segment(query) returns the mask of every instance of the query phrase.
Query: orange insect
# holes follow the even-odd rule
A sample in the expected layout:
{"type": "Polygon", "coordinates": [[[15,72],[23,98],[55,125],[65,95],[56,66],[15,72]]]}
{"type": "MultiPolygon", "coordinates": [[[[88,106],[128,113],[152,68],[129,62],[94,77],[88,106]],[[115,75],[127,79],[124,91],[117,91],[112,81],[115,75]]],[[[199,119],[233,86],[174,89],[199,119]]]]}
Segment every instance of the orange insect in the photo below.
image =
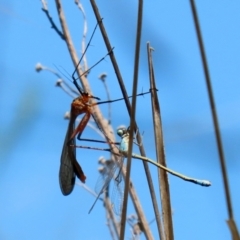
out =
{"type": "Polygon", "coordinates": [[[74,187],[75,181],[75,174],[84,183],[86,178],[80,165],[78,163],[76,159],[76,149],[69,145],[75,145],[75,136],[80,133],[81,134],[86,126],[90,118],[91,114],[91,107],[98,103],[89,104],[89,100],[93,97],[87,93],[83,93],[80,97],[74,99],[71,105],[70,118],[68,127],[65,139],[63,146],[61,158],[61,162],[59,176],[60,185],[63,195],[69,195],[72,191],[74,187]],[[75,121],[78,116],[84,113],[85,114],[81,121],[75,130],[75,121]]]}
{"type": "MultiPolygon", "coordinates": [[[[89,104],[91,99],[95,99],[100,100],[100,99],[89,94],[85,92],[84,93],[78,84],[77,80],[74,76],[80,63],[90,44],[97,27],[99,23],[97,23],[85,50],[82,56],[77,65],[75,70],[72,75],[73,82],[80,94],[80,96],[76,98],[72,101],[70,114],[70,118],[68,127],[63,146],[61,157],[59,176],[60,187],[63,195],[69,195],[72,191],[74,187],[76,175],[84,184],[86,177],[83,171],[76,158],[76,149],[71,145],[75,145],[75,137],[77,134],[81,135],[89,120],[92,113],[92,107],[98,103],[89,104]],[[85,114],[81,121],[75,130],[75,121],[77,117],[85,112],[85,114]]],[[[83,75],[100,62],[106,57],[109,53],[88,70],[81,75],[83,75]]]]}
{"type": "MultiPolygon", "coordinates": [[[[98,24],[97,24],[94,30],[87,46],[75,70],[72,75],[73,82],[81,95],[72,101],[70,114],[70,118],[68,127],[62,151],[59,175],[60,187],[63,195],[69,195],[72,191],[75,185],[75,181],[76,175],[84,184],[86,177],[82,169],[76,159],[76,148],[72,146],[76,146],[75,142],[75,138],[77,134],[79,139],[88,122],[92,115],[94,119],[93,110],[93,106],[105,103],[110,103],[122,100],[125,98],[121,98],[113,100],[91,103],[92,99],[100,100],[99,98],[95,97],[88,93],[83,91],[78,84],[77,80],[74,76],[81,61],[90,44],[91,41],[98,24]],[[77,117],[82,114],[85,114],[82,119],[78,126],[75,129],[75,121],[77,117]]],[[[82,74],[83,75],[107,57],[112,51],[112,50],[89,69],[82,74]]],[[[145,92],[137,95],[144,95],[150,92],[145,92]]],[[[102,131],[99,125],[98,128],[102,131]]]]}

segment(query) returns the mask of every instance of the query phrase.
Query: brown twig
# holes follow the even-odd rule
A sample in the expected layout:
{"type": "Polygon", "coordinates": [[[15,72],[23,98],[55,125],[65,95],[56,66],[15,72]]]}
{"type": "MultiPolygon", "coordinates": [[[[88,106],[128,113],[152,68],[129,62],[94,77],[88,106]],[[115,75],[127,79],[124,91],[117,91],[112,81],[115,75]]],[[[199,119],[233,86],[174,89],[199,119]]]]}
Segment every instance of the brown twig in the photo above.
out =
{"type": "Polygon", "coordinates": [[[226,200],[229,220],[228,221],[230,224],[230,230],[232,234],[232,238],[235,240],[240,239],[240,237],[235,223],[234,218],[231,200],[229,184],[228,183],[227,171],[225,161],[223,148],[222,144],[220,131],[217,114],[215,104],[211,82],[210,76],[208,68],[207,60],[204,47],[200,26],[197,14],[197,12],[194,0],[190,0],[190,3],[197,35],[203,65],[205,77],[208,93],[211,109],[214,126],[218,149],[219,157],[221,168],[224,186],[226,200]]]}
{"type": "MultiPolygon", "coordinates": [[[[160,110],[156,88],[152,58],[152,48],[150,47],[150,43],[147,43],[148,62],[149,68],[149,74],[150,84],[152,92],[152,109],[154,129],[157,160],[161,165],[166,166],[163,138],[162,127],[161,117],[160,110]]],[[[173,232],[172,215],[170,198],[170,194],[168,180],[167,172],[161,169],[158,169],[158,174],[160,191],[161,201],[163,216],[164,229],[162,229],[162,222],[159,223],[160,227],[159,232],[161,239],[169,240],[174,239],[173,232]]],[[[159,220],[161,219],[159,216],[159,220]]]]}
{"type": "Polygon", "coordinates": [[[133,80],[132,101],[132,107],[130,117],[130,127],[128,152],[127,161],[127,165],[125,183],[124,196],[122,214],[121,223],[120,236],[120,240],[123,240],[124,238],[126,222],[127,206],[129,187],[130,182],[131,162],[132,151],[133,143],[133,138],[135,125],[135,121],[136,99],[137,92],[138,78],[138,71],[139,67],[140,51],[141,38],[142,26],[143,4],[143,0],[139,0],[138,5],[138,19],[137,23],[136,44],[135,50],[134,71],[133,80]]]}
{"type": "Polygon", "coordinates": [[[105,194],[105,200],[104,200],[106,212],[106,214],[108,214],[110,219],[116,235],[118,240],[119,238],[120,231],[118,223],[116,221],[111,205],[108,197],[105,194]]]}

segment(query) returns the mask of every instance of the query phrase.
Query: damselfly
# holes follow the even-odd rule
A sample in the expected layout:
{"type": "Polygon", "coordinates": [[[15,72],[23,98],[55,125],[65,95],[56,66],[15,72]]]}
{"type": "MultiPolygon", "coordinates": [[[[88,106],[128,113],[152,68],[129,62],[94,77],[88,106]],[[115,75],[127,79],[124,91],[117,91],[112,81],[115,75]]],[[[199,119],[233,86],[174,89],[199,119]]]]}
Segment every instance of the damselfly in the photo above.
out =
{"type": "MultiPolygon", "coordinates": [[[[89,212],[92,210],[97,201],[101,194],[105,191],[109,184],[112,179],[114,179],[115,187],[116,188],[117,186],[119,195],[117,199],[119,203],[120,201],[120,207],[118,204],[114,203],[113,204],[116,215],[121,213],[122,200],[118,200],[124,195],[122,194],[123,190],[119,188],[121,187],[119,186],[123,187],[123,183],[120,182],[118,176],[121,176],[121,169],[117,171],[117,169],[121,168],[124,159],[127,155],[128,153],[129,133],[129,129],[122,127],[117,130],[117,134],[121,137],[121,141],[119,144],[119,156],[121,156],[121,158],[120,162],[116,162],[110,166],[108,170],[104,176],[102,178],[103,181],[101,181],[103,187],[99,188],[100,183],[97,183],[97,189],[101,189],[98,191],[98,195],[96,199],[89,212]]],[[[139,154],[132,153],[132,158],[133,158],[149,162],[157,167],[162,169],[167,172],[183,180],[194,183],[198,185],[206,187],[211,186],[211,182],[207,180],[202,180],[194,178],[189,177],[185,175],[181,174],[166,167],[149,158],[138,155],[139,154]]],[[[75,147],[81,148],[85,148],[90,149],[97,150],[112,151],[109,149],[97,148],[82,146],[77,146],[75,147]]],[[[85,139],[81,139],[81,140],[90,141],[95,141],[93,140],[85,139]]],[[[104,142],[102,141],[96,141],[99,142],[104,142]]]]}

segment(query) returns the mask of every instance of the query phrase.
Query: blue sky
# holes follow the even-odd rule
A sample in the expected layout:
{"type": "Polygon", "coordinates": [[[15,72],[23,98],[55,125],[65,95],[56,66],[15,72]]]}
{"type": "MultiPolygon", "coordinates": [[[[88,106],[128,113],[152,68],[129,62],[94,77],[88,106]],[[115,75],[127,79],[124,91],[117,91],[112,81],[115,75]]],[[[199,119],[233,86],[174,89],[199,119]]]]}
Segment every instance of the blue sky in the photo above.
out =
{"type": "MultiPolygon", "coordinates": [[[[56,77],[48,72],[37,73],[34,66],[39,62],[51,68],[63,67],[70,75],[74,69],[65,44],[52,29],[42,10],[41,1],[11,1],[1,0],[0,5],[1,52],[0,57],[1,83],[0,96],[1,119],[0,133],[0,203],[0,238],[8,240],[25,239],[111,239],[106,223],[105,212],[101,202],[97,203],[89,216],[88,212],[95,198],[77,184],[71,196],[64,197],[61,193],[58,182],[58,175],[60,156],[68,122],[63,117],[70,107],[71,99],[60,89],[55,87],[56,77]]],[[[154,49],[153,58],[162,117],[166,156],[168,167],[196,178],[209,179],[212,183],[211,188],[205,188],[188,183],[169,175],[175,239],[230,239],[230,235],[226,222],[228,218],[221,174],[206,86],[189,1],[171,1],[148,1],[144,3],[143,25],[139,79],[139,92],[149,89],[146,44],[149,40],[154,49]]],[[[196,2],[208,60],[224,149],[236,223],[240,224],[239,188],[240,124],[239,96],[240,82],[240,30],[240,1],[196,1],[196,2]]],[[[136,17],[136,2],[122,1],[100,1],[99,8],[112,45],[129,94],[131,94],[133,72],[136,17]]],[[[141,132],[144,132],[144,144],[148,156],[155,160],[154,137],[151,115],[150,96],[138,97],[136,118],[141,132]]],[[[103,100],[107,99],[104,88],[97,78],[104,71],[108,74],[107,81],[112,99],[122,97],[109,58],[90,71],[89,80],[94,94],[103,100]]],[[[131,177],[149,222],[153,219],[154,215],[144,172],[140,161],[133,160],[131,177]]],[[[93,189],[98,178],[97,161],[100,156],[109,157],[108,153],[91,151],[80,149],[77,153],[78,159],[87,177],[86,185],[93,189]]],[[[64,10],[76,49],[80,55],[82,31],[82,16],[73,1],[63,1],[64,10]]],[[[99,29],[95,35],[87,56],[90,66],[107,53],[99,29]]],[[[112,103],[112,122],[114,130],[121,124],[129,125],[129,118],[123,103],[112,103]]],[[[87,16],[89,37],[96,23],[90,4],[86,0],[82,2],[87,16]]],[[[55,21],[59,25],[54,1],[49,1],[48,5],[50,13],[55,21]]],[[[88,127],[82,137],[95,139],[100,137],[88,127]]],[[[157,231],[155,221],[151,225],[153,235],[157,240],[157,231]]],[[[157,170],[151,166],[153,180],[157,183],[157,170]]],[[[126,238],[130,236],[130,226],[126,227],[126,238]]],[[[130,202],[128,214],[135,213],[130,202]]],[[[107,106],[101,106],[103,112],[107,117],[107,106]]]]}

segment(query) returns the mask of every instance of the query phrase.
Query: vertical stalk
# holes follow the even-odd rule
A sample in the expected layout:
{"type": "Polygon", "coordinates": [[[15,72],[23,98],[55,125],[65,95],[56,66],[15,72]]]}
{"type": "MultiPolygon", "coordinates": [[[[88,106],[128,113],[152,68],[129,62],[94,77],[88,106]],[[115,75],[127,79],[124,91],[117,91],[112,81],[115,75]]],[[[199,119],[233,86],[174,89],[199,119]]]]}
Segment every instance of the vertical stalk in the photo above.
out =
{"type": "MultiPolygon", "coordinates": [[[[150,43],[147,43],[148,60],[149,68],[149,74],[150,84],[152,92],[151,97],[152,95],[152,109],[154,129],[157,160],[161,165],[166,166],[163,137],[162,126],[161,116],[160,109],[160,105],[158,99],[156,88],[154,73],[152,58],[152,48],[150,47],[150,43]]],[[[160,192],[161,201],[163,216],[164,229],[164,233],[160,232],[162,236],[161,239],[170,240],[174,239],[173,229],[172,216],[171,204],[170,199],[170,193],[168,181],[168,177],[167,172],[161,169],[158,169],[158,173],[160,192]],[[164,235],[165,232],[165,237],[164,235]]]]}
{"type": "Polygon", "coordinates": [[[132,149],[133,141],[133,137],[135,126],[135,121],[136,99],[137,92],[138,78],[138,72],[139,66],[140,50],[141,38],[142,24],[143,2],[143,0],[139,0],[138,5],[138,17],[137,24],[136,45],[135,51],[134,70],[133,80],[132,101],[132,109],[130,117],[130,125],[129,142],[129,146],[127,160],[127,165],[125,183],[124,195],[123,206],[121,222],[120,239],[120,240],[124,240],[125,229],[126,221],[127,206],[129,187],[130,179],[131,163],[132,149]]]}
{"type": "Polygon", "coordinates": [[[228,212],[229,221],[230,229],[232,233],[233,237],[237,233],[238,237],[235,239],[239,239],[239,236],[236,226],[234,219],[231,200],[229,184],[228,183],[227,171],[226,168],[223,148],[222,145],[221,137],[218,120],[215,104],[214,99],[210,76],[208,68],[207,60],[204,47],[200,26],[199,22],[196,8],[194,0],[190,0],[190,3],[197,35],[203,65],[205,77],[207,88],[210,104],[212,115],[214,126],[215,134],[217,142],[218,151],[222,174],[224,186],[226,200],[228,212]],[[233,234],[232,228],[236,228],[236,229],[234,229],[235,234],[233,234]]]}

